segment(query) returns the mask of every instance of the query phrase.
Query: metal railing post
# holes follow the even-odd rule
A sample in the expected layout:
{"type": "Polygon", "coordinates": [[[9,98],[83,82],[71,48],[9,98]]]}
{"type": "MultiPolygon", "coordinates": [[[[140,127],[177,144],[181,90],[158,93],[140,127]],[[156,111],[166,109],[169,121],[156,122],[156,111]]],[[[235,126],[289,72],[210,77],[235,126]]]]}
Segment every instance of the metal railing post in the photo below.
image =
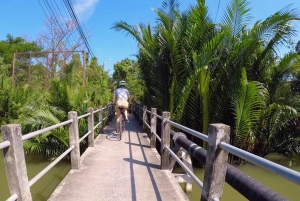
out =
{"type": "Polygon", "coordinates": [[[11,146],[3,149],[5,166],[10,192],[11,195],[16,194],[18,195],[18,200],[25,201],[32,201],[32,197],[31,195],[30,188],[28,180],[27,171],[24,152],[22,139],[21,128],[20,124],[11,124],[7,125],[3,125],[1,128],[1,132],[3,137],[2,141],[9,141],[11,146]]]}
{"type": "Polygon", "coordinates": [[[143,130],[146,130],[147,127],[145,123],[147,120],[147,113],[146,109],[147,111],[147,106],[145,105],[143,105],[143,125],[142,123],[143,127],[143,130]]]}
{"type": "Polygon", "coordinates": [[[161,169],[164,170],[165,170],[169,169],[169,163],[170,153],[166,150],[163,148],[166,146],[170,146],[170,124],[165,121],[170,119],[170,112],[163,112],[162,115],[161,133],[161,169]]]}
{"type": "Polygon", "coordinates": [[[220,200],[222,195],[225,179],[227,167],[228,156],[228,152],[220,148],[219,145],[222,142],[229,143],[230,135],[230,127],[224,124],[210,124],[209,127],[208,134],[207,157],[206,156],[205,172],[204,177],[203,188],[201,197],[201,201],[220,200]]]}
{"type": "Polygon", "coordinates": [[[69,140],[70,146],[74,145],[75,146],[73,150],[71,152],[71,165],[72,169],[79,169],[80,167],[80,155],[79,138],[78,123],[77,112],[73,111],[70,111],[68,114],[68,118],[73,120],[73,121],[69,126],[69,140]]]}
{"type": "Polygon", "coordinates": [[[150,142],[150,147],[152,148],[156,148],[156,135],[153,133],[156,133],[157,115],[156,117],[157,111],[157,109],[155,108],[151,108],[151,132],[150,137],[151,135],[150,142]]]}
{"type": "Polygon", "coordinates": [[[90,115],[88,117],[88,131],[92,131],[91,132],[88,136],[88,146],[90,147],[94,147],[94,117],[93,113],[94,109],[91,107],[89,108],[88,109],[88,113],[90,113],[90,115]]]}
{"type": "Polygon", "coordinates": [[[100,109],[99,114],[99,124],[100,122],[99,129],[99,134],[102,133],[103,129],[103,115],[102,106],[100,106],[99,109],[100,109]]]}

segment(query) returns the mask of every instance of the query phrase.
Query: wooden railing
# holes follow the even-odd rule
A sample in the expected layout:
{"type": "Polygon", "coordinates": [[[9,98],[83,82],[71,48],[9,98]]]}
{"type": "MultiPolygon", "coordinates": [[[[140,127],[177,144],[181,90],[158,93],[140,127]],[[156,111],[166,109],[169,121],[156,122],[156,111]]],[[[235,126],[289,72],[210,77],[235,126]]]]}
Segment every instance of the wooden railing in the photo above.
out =
{"type": "Polygon", "coordinates": [[[92,108],[88,108],[88,113],[77,117],[77,111],[72,111],[68,113],[68,120],[52,126],[24,135],[21,132],[21,125],[15,124],[3,125],[1,128],[3,142],[0,143],[0,149],[3,149],[5,165],[9,188],[11,196],[7,200],[11,201],[13,200],[32,201],[32,196],[29,188],[67,155],[70,154],[71,162],[71,169],[80,169],[80,142],[88,136],[88,147],[94,147],[94,131],[98,126],[101,134],[103,128],[103,124],[112,114],[113,105],[108,105],[102,108],[102,106],[96,110],[92,108]],[[39,173],[29,181],[27,174],[27,170],[23,147],[23,141],[27,140],[44,133],[63,126],[69,125],[69,148],[39,173]],[[79,140],[78,120],[88,117],[88,131],[79,140]],[[99,122],[94,126],[94,113],[98,113],[98,118],[99,122]],[[105,117],[102,116],[105,111],[105,117]]]}
{"type": "Polygon", "coordinates": [[[224,183],[225,181],[245,197],[249,200],[284,201],[288,200],[227,163],[228,159],[228,153],[232,154],[274,173],[278,174],[284,178],[293,182],[300,186],[300,173],[240,149],[229,144],[230,132],[230,127],[223,124],[209,124],[208,136],[172,121],[170,121],[170,112],[164,112],[160,115],[157,114],[157,109],[152,107],[150,112],[144,105],[133,104],[131,109],[138,121],[149,134],[150,140],[150,147],[155,148],[157,139],[160,143],[161,165],[161,169],[165,170],[168,169],[172,171],[175,159],[186,172],[185,179],[190,185],[186,188],[191,191],[191,178],[202,190],[201,200],[220,200],[222,195],[224,183]],[[192,165],[188,165],[178,157],[178,153],[184,152],[193,156],[205,165],[205,171],[203,184],[193,173],[192,165]],[[186,138],[185,134],[171,130],[171,126],[201,139],[207,142],[207,151],[186,138]],[[161,128],[160,137],[157,133],[157,119],[159,119],[161,128]],[[175,146],[171,149],[170,144],[171,138],[174,142],[175,146]],[[150,121],[148,117],[150,115],[150,121]]]}

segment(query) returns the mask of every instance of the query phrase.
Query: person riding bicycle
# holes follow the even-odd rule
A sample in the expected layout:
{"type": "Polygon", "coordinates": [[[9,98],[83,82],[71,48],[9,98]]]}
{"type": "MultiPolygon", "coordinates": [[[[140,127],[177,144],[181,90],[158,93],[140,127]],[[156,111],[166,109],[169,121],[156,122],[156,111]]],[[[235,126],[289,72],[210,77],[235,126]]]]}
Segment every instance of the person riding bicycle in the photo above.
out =
{"type": "Polygon", "coordinates": [[[130,100],[130,96],[129,91],[125,88],[126,82],[122,80],[122,81],[119,82],[119,88],[115,91],[114,98],[115,110],[117,115],[116,118],[116,132],[118,133],[120,128],[119,127],[119,118],[121,114],[121,110],[118,108],[120,107],[124,108],[125,121],[128,122],[129,122],[127,114],[127,110],[129,105],[128,101],[130,100]]]}

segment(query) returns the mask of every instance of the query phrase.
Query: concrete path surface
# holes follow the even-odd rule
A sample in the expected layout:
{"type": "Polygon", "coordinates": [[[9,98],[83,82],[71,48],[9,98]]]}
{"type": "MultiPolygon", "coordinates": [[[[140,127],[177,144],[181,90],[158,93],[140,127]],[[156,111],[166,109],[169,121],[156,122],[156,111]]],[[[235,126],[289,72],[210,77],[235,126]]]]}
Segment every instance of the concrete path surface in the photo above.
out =
{"type": "Polygon", "coordinates": [[[130,122],[125,125],[126,129],[120,142],[117,138],[111,138],[112,131],[115,130],[115,118],[104,130],[104,134],[100,134],[95,140],[95,147],[87,149],[81,158],[81,166],[80,170],[71,170],[67,176],[63,180],[48,200],[53,201],[158,201],[184,201],[188,199],[184,192],[170,172],[165,170],[160,170],[160,157],[156,150],[150,148],[150,141],[147,135],[142,131],[142,127],[137,124],[137,122],[131,114],[129,117],[130,122]]]}

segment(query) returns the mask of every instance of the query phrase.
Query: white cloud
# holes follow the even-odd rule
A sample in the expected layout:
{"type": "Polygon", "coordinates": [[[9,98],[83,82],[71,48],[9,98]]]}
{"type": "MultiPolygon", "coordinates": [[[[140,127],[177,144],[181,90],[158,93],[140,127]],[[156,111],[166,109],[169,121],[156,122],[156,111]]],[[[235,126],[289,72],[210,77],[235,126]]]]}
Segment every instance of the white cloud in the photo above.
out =
{"type": "Polygon", "coordinates": [[[77,14],[78,15],[80,16],[82,20],[87,20],[92,15],[99,0],[76,0],[76,2],[74,6],[74,9],[77,14]]]}

